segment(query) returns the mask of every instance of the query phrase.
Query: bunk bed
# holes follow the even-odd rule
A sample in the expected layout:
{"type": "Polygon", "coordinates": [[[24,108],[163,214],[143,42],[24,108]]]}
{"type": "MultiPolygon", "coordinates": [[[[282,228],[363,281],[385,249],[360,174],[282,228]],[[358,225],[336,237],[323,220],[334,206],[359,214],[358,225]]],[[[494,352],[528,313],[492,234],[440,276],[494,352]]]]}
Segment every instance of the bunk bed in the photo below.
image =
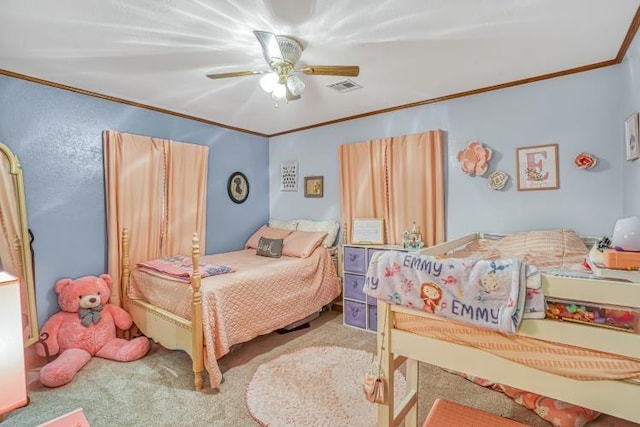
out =
{"type": "MultiPolygon", "coordinates": [[[[460,335],[474,336],[479,343],[483,334],[494,334],[497,338],[504,334],[448,320],[421,309],[402,306],[385,299],[378,299],[378,351],[388,390],[394,390],[394,372],[404,364],[408,393],[396,403],[393,393],[385,393],[386,401],[378,406],[379,426],[417,425],[418,381],[418,361],[539,394],[628,420],[640,423],[640,384],[629,378],[623,380],[624,375],[611,374],[609,379],[587,380],[572,378],[552,371],[545,371],[520,363],[517,357],[507,359],[498,354],[460,339],[460,335]],[[449,325],[454,325],[460,334],[450,334],[449,325]]],[[[626,364],[640,379],[640,333],[580,323],[539,318],[522,320],[515,336],[519,339],[546,344],[550,348],[556,347],[588,353],[587,363],[576,362],[575,373],[601,355],[606,357],[608,362],[626,364]]],[[[600,276],[609,274],[614,278],[606,279],[596,276],[575,275],[566,271],[540,274],[541,287],[545,297],[640,309],[640,272],[605,271],[593,266],[600,276]]],[[[503,236],[478,233],[472,234],[422,250],[417,254],[443,258],[476,241],[495,240],[503,236]]],[[[585,240],[588,247],[594,243],[594,238],[585,240]]]]}
{"type": "Polygon", "coordinates": [[[217,361],[231,350],[232,346],[292,324],[318,312],[340,295],[340,287],[330,249],[320,245],[311,250],[307,256],[284,256],[277,258],[256,255],[255,246],[242,250],[201,257],[198,236],[194,232],[190,259],[181,261],[190,269],[187,279],[171,277],[140,264],[130,266],[129,251],[129,231],[125,228],[122,233],[121,286],[124,307],[132,316],[135,326],[146,336],[168,349],[184,350],[191,358],[194,376],[194,387],[196,391],[203,389],[203,370],[208,370],[210,387],[217,388],[223,380],[217,361]],[[230,271],[202,278],[202,272],[209,266],[228,266],[230,271]]]}

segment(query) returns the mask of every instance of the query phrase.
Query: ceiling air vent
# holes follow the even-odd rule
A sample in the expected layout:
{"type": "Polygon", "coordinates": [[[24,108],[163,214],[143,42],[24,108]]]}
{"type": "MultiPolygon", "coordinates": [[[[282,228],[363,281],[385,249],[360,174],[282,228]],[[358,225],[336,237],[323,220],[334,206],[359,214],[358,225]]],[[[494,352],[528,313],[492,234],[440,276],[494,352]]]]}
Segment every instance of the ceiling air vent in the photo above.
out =
{"type": "Polygon", "coordinates": [[[363,88],[363,87],[359,85],[350,79],[346,79],[332,84],[327,86],[328,87],[340,93],[344,93],[363,88]]]}

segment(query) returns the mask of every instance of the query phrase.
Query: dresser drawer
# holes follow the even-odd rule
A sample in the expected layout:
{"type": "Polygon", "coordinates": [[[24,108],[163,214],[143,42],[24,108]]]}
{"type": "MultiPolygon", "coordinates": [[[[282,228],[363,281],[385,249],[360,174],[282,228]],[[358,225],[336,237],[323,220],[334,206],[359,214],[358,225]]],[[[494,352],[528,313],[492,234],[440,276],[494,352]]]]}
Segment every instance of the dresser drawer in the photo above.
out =
{"type": "Polygon", "coordinates": [[[362,273],[362,274],[366,273],[367,265],[366,252],[365,248],[355,247],[350,247],[346,246],[348,247],[344,247],[344,270],[347,272],[362,273]]]}
{"type": "Polygon", "coordinates": [[[344,293],[345,297],[350,298],[356,299],[364,302],[366,298],[363,290],[365,278],[366,277],[362,276],[351,274],[344,274],[344,293]]]}
{"type": "Polygon", "coordinates": [[[366,328],[366,304],[352,301],[344,301],[344,322],[349,325],[354,326],[361,328],[366,328]]]}
{"type": "Polygon", "coordinates": [[[386,250],[382,249],[375,249],[369,248],[367,252],[367,267],[369,263],[374,254],[379,252],[383,252],[386,250]]]}

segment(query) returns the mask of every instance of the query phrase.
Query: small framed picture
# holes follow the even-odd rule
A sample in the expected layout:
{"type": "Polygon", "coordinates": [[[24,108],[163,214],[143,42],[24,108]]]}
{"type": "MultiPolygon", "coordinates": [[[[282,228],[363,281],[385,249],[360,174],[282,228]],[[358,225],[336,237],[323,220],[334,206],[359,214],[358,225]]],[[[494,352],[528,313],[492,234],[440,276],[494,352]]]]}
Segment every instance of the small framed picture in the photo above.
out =
{"type": "Polygon", "coordinates": [[[310,177],[304,177],[304,196],[310,198],[323,198],[323,176],[314,176],[310,177]]]}
{"type": "Polygon", "coordinates": [[[558,144],[549,144],[543,145],[523,147],[517,148],[516,160],[517,164],[517,181],[519,191],[544,190],[559,189],[558,154],[558,144]]]}
{"type": "Polygon", "coordinates": [[[247,198],[249,194],[249,183],[246,177],[242,172],[236,171],[230,175],[227,185],[228,194],[231,199],[234,203],[240,204],[244,202],[247,198]]]}
{"type": "Polygon", "coordinates": [[[625,121],[625,148],[626,160],[634,160],[640,158],[640,142],[638,141],[639,129],[639,113],[632,113],[625,121]]]}
{"type": "Polygon", "coordinates": [[[280,191],[297,191],[298,169],[298,161],[282,161],[281,164],[281,182],[280,191]]]}
{"type": "Polygon", "coordinates": [[[352,230],[352,236],[351,243],[358,244],[384,244],[384,237],[383,218],[363,218],[361,219],[353,219],[352,230]]]}

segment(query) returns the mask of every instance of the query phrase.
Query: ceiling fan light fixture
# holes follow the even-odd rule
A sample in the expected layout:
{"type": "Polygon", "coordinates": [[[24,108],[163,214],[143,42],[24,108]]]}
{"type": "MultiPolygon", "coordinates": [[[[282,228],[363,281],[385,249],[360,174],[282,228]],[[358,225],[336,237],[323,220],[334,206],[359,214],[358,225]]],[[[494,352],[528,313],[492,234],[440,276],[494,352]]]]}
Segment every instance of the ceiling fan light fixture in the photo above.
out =
{"type": "Polygon", "coordinates": [[[271,93],[273,98],[280,101],[286,100],[286,86],[283,84],[276,84],[271,93]]]}
{"type": "Polygon", "coordinates": [[[282,61],[287,62],[293,66],[297,63],[300,57],[303,50],[302,46],[295,38],[287,36],[280,35],[276,35],[277,42],[280,50],[281,54],[282,61]]]}
{"type": "Polygon", "coordinates": [[[244,76],[261,75],[260,86],[265,92],[270,93],[277,106],[279,102],[287,102],[300,99],[306,87],[305,83],[292,73],[302,73],[308,75],[319,75],[357,77],[359,73],[359,66],[311,65],[306,65],[300,68],[295,68],[304,48],[300,42],[294,37],[276,34],[271,31],[253,31],[262,48],[263,57],[271,70],[262,70],[214,73],[205,75],[211,79],[218,79],[244,76]]]}
{"type": "Polygon", "coordinates": [[[305,85],[303,81],[297,77],[295,76],[289,76],[286,80],[286,85],[290,92],[295,96],[299,96],[303,93],[305,89],[305,85]]]}
{"type": "Polygon", "coordinates": [[[274,72],[270,72],[272,73],[265,74],[260,80],[260,85],[263,90],[268,93],[271,93],[274,89],[277,84],[278,84],[279,76],[274,72]]]}

